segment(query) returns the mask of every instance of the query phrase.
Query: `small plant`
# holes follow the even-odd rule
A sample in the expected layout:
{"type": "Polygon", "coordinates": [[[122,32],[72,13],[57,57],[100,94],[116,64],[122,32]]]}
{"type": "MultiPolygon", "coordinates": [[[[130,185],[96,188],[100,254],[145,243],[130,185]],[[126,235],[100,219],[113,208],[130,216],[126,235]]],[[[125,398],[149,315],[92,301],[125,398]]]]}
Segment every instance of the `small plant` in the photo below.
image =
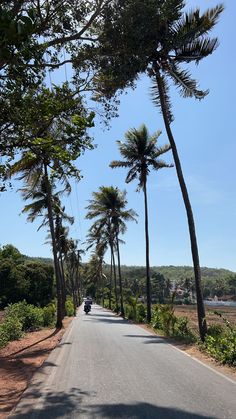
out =
{"type": "Polygon", "coordinates": [[[196,338],[193,333],[189,327],[188,322],[188,318],[186,317],[177,317],[174,325],[173,336],[178,338],[179,339],[184,340],[184,341],[189,343],[194,341],[197,339],[196,338]]]}
{"type": "Polygon", "coordinates": [[[203,345],[203,349],[205,349],[207,353],[213,357],[218,361],[224,364],[228,364],[236,367],[236,327],[232,325],[229,321],[222,316],[222,314],[216,311],[215,314],[223,319],[225,326],[215,324],[209,327],[207,335],[205,341],[203,345]]]}
{"type": "Polygon", "coordinates": [[[144,304],[138,304],[137,307],[136,317],[136,321],[141,323],[141,322],[145,321],[146,317],[146,310],[144,304]]]}
{"type": "Polygon", "coordinates": [[[166,335],[170,336],[174,331],[174,327],[177,320],[177,318],[174,314],[174,309],[172,304],[159,304],[154,307],[153,311],[152,326],[155,328],[163,330],[166,335]]]}
{"type": "Polygon", "coordinates": [[[23,334],[22,329],[22,324],[19,320],[19,319],[12,317],[8,318],[6,318],[2,326],[3,330],[5,333],[9,341],[17,340],[21,338],[23,334]]]}
{"type": "Polygon", "coordinates": [[[68,297],[65,304],[66,311],[66,315],[70,317],[73,316],[74,316],[74,305],[71,297],[68,297]]]}
{"type": "Polygon", "coordinates": [[[54,304],[50,304],[43,308],[43,324],[45,327],[50,326],[54,323],[55,319],[55,316],[56,308],[54,304]]]}
{"type": "Polygon", "coordinates": [[[0,327],[0,349],[1,349],[6,346],[9,341],[9,337],[5,330],[3,326],[3,324],[1,324],[0,327]]]}

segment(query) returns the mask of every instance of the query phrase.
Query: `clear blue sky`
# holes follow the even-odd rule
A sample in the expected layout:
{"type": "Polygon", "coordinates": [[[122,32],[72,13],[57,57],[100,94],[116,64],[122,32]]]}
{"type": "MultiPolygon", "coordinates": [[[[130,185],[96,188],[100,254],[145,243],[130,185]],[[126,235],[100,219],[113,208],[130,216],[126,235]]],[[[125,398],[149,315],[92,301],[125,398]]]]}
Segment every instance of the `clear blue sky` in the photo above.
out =
{"type": "MultiPolygon", "coordinates": [[[[236,180],[235,157],[236,153],[235,130],[235,99],[236,95],[235,76],[236,51],[234,46],[236,11],[235,2],[228,0],[224,2],[226,9],[212,34],[219,37],[220,45],[216,52],[193,70],[193,74],[200,82],[202,89],[210,88],[210,94],[201,102],[190,99],[181,99],[175,90],[171,91],[175,120],[172,126],[182,163],[184,173],[190,196],[195,218],[201,265],[210,267],[227,268],[236,271],[236,209],[235,192],[236,180]]],[[[93,190],[97,190],[100,185],[113,185],[127,190],[128,207],[134,209],[139,215],[138,224],[130,223],[124,239],[126,243],[121,250],[122,263],[129,265],[145,265],[145,256],[143,195],[135,192],[136,183],[126,185],[124,181],[126,173],[123,169],[112,170],[108,166],[111,160],[120,158],[115,140],[124,138],[124,134],[130,127],[139,127],[143,122],[147,125],[151,133],[159,129],[163,131],[159,139],[162,144],[167,142],[162,118],[151,101],[149,80],[145,78],[139,81],[136,91],[130,91],[122,98],[119,110],[119,118],[112,120],[110,131],[105,130],[98,124],[93,132],[97,149],[88,152],[78,160],[78,167],[82,170],[83,180],[78,184],[72,181],[73,190],[71,196],[65,201],[67,212],[77,218],[70,235],[84,241],[90,223],[84,219],[86,206],[93,190]]],[[[192,265],[186,216],[174,168],[151,174],[148,181],[150,225],[150,257],[151,265],[192,265]]],[[[15,182],[14,190],[0,195],[2,220],[0,231],[0,244],[13,243],[22,253],[33,256],[51,257],[50,246],[45,244],[46,230],[37,231],[38,223],[27,223],[25,215],[20,215],[23,204],[15,182]]],[[[188,0],[187,8],[199,6],[204,10],[217,4],[215,0],[188,0]]],[[[168,160],[172,160],[169,153],[168,160]]]]}

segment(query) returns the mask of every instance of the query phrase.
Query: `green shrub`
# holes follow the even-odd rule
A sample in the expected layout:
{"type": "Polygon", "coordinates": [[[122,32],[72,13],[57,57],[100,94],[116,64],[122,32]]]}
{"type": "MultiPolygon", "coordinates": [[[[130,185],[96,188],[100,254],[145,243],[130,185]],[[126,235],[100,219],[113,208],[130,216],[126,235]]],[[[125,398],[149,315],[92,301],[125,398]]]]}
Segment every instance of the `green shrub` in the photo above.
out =
{"type": "Polygon", "coordinates": [[[2,323],[1,325],[0,323],[0,349],[6,346],[9,341],[9,337],[5,330],[2,323]]]}
{"type": "Polygon", "coordinates": [[[6,319],[11,318],[17,318],[22,324],[22,328],[24,331],[29,330],[34,330],[39,328],[43,326],[44,325],[43,310],[43,309],[34,306],[30,304],[27,304],[26,301],[23,301],[18,303],[9,305],[5,310],[6,310],[6,319]]]}
{"type": "Polygon", "coordinates": [[[68,297],[65,304],[66,311],[66,315],[72,317],[70,316],[74,316],[74,305],[71,297],[68,297]]]}
{"type": "Polygon", "coordinates": [[[22,324],[19,320],[19,319],[13,317],[9,317],[8,319],[7,317],[2,325],[2,328],[6,335],[9,341],[17,340],[21,338],[23,334],[22,329],[22,324]]]}
{"type": "Polygon", "coordinates": [[[193,333],[189,327],[188,322],[188,318],[186,317],[177,317],[174,325],[173,336],[174,336],[183,340],[186,342],[191,342],[195,341],[195,337],[193,333]]]}
{"type": "Polygon", "coordinates": [[[144,304],[138,304],[137,307],[136,320],[137,322],[141,322],[145,321],[146,317],[146,310],[144,304]]]}
{"type": "Polygon", "coordinates": [[[152,326],[155,328],[163,330],[166,335],[170,335],[174,333],[174,326],[177,320],[177,318],[174,314],[174,309],[172,305],[166,304],[167,305],[161,304],[157,304],[159,305],[154,306],[153,310],[152,321],[152,326]]]}
{"type": "Polygon", "coordinates": [[[213,331],[209,329],[204,343],[204,347],[208,354],[215,358],[218,361],[224,364],[228,364],[236,367],[236,328],[224,328],[221,332],[219,328],[214,327],[213,331]]]}
{"type": "Polygon", "coordinates": [[[55,316],[56,308],[54,304],[50,304],[43,308],[43,324],[45,327],[50,326],[55,322],[55,316]]]}
{"type": "Polygon", "coordinates": [[[130,320],[135,320],[136,318],[136,310],[134,310],[134,307],[130,306],[132,305],[126,304],[124,305],[125,317],[130,320]]]}
{"type": "Polygon", "coordinates": [[[103,307],[105,308],[109,308],[109,300],[108,299],[104,299],[103,307]]]}

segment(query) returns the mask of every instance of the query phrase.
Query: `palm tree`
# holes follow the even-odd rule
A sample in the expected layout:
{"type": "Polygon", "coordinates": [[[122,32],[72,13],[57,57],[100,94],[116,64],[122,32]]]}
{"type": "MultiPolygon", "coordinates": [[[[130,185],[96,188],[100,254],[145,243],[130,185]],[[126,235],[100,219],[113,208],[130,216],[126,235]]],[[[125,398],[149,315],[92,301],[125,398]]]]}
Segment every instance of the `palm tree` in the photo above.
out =
{"type": "Polygon", "coordinates": [[[143,190],[144,196],[145,218],[146,257],[146,283],[147,305],[147,321],[151,322],[151,293],[150,274],[149,251],[148,211],[147,192],[147,178],[151,168],[155,170],[172,166],[157,158],[166,152],[171,148],[168,144],[162,147],[157,147],[156,145],[160,132],[150,136],[146,126],[142,125],[139,129],[130,129],[125,135],[126,142],[118,141],[119,150],[124,160],[122,161],[112,161],[109,166],[113,168],[122,167],[129,169],[126,179],[127,184],[135,179],[138,179],[138,190],[143,190]]]}
{"type": "Polygon", "coordinates": [[[178,178],[186,211],[188,222],[195,278],[199,329],[201,339],[204,341],[207,329],[201,286],[201,273],[194,218],[182,169],[174,137],[170,126],[173,119],[168,89],[168,79],[174,82],[183,97],[193,97],[200,100],[205,97],[208,91],[199,90],[196,81],[192,79],[189,72],[181,68],[181,64],[194,62],[197,64],[204,58],[211,54],[219,44],[216,38],[210,39],[208,34],[218,21],[219,16],[223,10],[223,5],[219,5],[214,8],[208,10],[200,16],[200,10],[198,9],[189,13],[183,13],[183,1],[179,0],[176,4],[173,11],[173,5],[162,17],[158,34],[158,45],[150,59],[151,66],[150,73],[154,83],[153,87],[154,99],[155,103],[160,107],[163,117],[166,130],[171,147],[178,178]]]}
{"type": "Polygon", "coordinates": [[[184,97],[204,98],[208,92],[199,89],[196,80],[192,79],[190,72],[182,68],[183,64],[199,63],[203,59],[214,52],[218,45],[218,38],[210,38],[209,33],[215,26],[224,7],[221,3],[201,14],[199,8],[187,13],[184,9],[186,4],[185,0],[146,0],[142,2],[134,0],[130,2],[114,2],[114,13],[109,15],[105,23],[103,33],[101,37],[101,47],[104,51],[104,63],[100,73],[97,77],[98,87],[97,99],[106,97],[110,99],[116,92],[134,85],[140,74],[147,73],[153,81],[153,91],[155,104],[160,108],[171,147],[178,178],[186,211],[188,223],[194,269],[200,337],[203,341],[207,330],[201,287],[201,273],[194,219],[192,210],[174,137],[170,126],[173,119],[169,94],[169,81],[173,83],[184,97]]]}
{"type": "Polygon", "coordinates": [[[118,188],[101,186],[98,192],[94,192],[93,195],[94,199],[89,201],[91,202],[87,208],[89,210],[86,217],[90,219],[96,218],[99,219],[100,226],[107,226],[108,235],[110,242],[111,253],[112,259],[115,284],[116,308],[117,309],[116,276],[115,265],[114,250],[117,249],[118,259],[118,270],[120,294],[120,307],[121,315],[124,315],[122,280],[120,264],[119,239],[119,234],[125,232],[125,221],[134,221],[137,214],[132,209],[126,210],[125,208],[127,203],[126,196],[126,192],[121,192],[118,188]]]}
{"type": "Polygon", "coordinates": [[[109,245],[109,239],[106,228],[104,226],[101,230],[101,227],[100,229],[98,223],[95,222],[90,228],[88,233],[87,236],[87,241],[88,245],[87,249],[88,251],[91,247],[95,246],[95,256],[98,258],[99,262],[99,267],[98,271],[99,281],[101,283],[102,289],[102,299],[104,298],[103,293],[104,286],[103,283],[104,278],[103,269],[104,257],[106,252],[109,245]]]}
{"type": "Polygon", "coordinates": [[[48,157],[43,154],[38,154],[27,151],[22,154],[21,160],[13,164],[10,170],[10,176],[21,173],[18,179],[24,180],[26,187],[22,189],[24,200],[32,198],[35,202],[25,206],[23,212],[29,212],[28,220],[33,221],[36,219],[37,215],[41,215],[42,209],[46,209],[52,242],[52,246],[56,281],[57,295],[57,318],[56,327],[61,328],[62,326],[63,313],[62,306],[62,288],[61,273],[57,255],[57,244],[55,235],[54,216],[54,212],[53,208],[55,203],[53,196],[53,191],[54,183],[48,173],[49,167],[48,157]]]}

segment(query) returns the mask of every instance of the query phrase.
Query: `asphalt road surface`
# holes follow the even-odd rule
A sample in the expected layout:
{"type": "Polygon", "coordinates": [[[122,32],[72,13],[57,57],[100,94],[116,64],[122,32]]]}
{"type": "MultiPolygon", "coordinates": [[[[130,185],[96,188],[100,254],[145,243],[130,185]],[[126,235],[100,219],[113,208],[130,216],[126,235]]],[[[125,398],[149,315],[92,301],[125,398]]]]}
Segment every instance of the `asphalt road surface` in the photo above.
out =
{"type": "Polygon", "coordinates": [[[153,335],[139,326],[133,325],[98,306],[93,305],[91,313],[85,316],[81,307],[77,317],[72,322],[61,343],[50,355],[40,372],[35,375],[31,385],[25,392],[12,417],[25,419],[32,418],[46,419],[57,418],[101,418],[194,419],[206,418],[229,419],[236,419],[236,383],[228,378],[197,361],[169,344],[163,339],[153,335]]]}

